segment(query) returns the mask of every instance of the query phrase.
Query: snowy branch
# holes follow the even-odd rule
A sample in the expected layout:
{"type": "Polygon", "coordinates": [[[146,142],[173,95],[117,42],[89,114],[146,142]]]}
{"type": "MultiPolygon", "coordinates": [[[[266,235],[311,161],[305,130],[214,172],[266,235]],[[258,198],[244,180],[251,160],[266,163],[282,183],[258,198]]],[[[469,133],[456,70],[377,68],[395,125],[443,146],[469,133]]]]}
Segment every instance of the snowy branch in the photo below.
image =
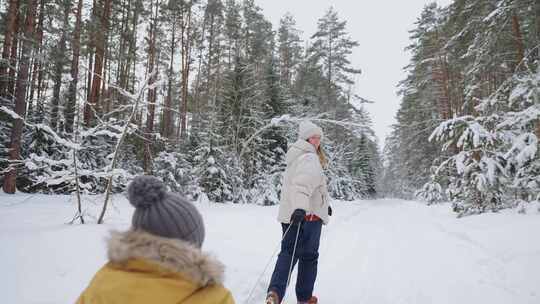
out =
{"type": "Polygon", "coordinates": [[[32,124],[28,122],[11,110],[6,107],[2,106],[0,110],[10,115],[13,119],[18,120],[18,119],[23,120],[25,125],[36,129],[41,130],[52,135],[56,142],[67,147],[71,149],[78,150],[82,149],[80,145],[73,142],[65,139],[61,137],[53,130],[47,125],[43,124],[32,124]]]}
{"type": "Polygon", "coordinates": [[[98,224],[102,224],[105,213],[111,193],[115,167],[118,159],[119,152],[125,138],[129,131],[131,122],[134,118],[138,109],[139,104],[142,99],[144,95],[145,90],[150,87],[151,88],[156,86],[156,83],[149,83],[153,78],[155,72],[151,72],[148,77],[143,86],[139,90],[138,94],[136,96],[120,88],[119,87],[120,91],[125,93],[127,97],[133,99],[135,96],[133,107],[128,119],[127,119],[126,123],[122,128],[121,136],[119,137],[114,151],[113,158],[107,173],[110,175],[108,180],[104,203],[103,208],[98,220],[98,224]]]}
{"type": "Polygon", "coordinates": [[[367,134],[368,129],[365,125],[361,124],[353,123],[342,121],[328,119],[316,118],[319,116],[313,117],[294,117],[288,114],[286,114],[279,117],[275,117],[269,120],[267,124],[260,128],[255,132],[246,140],[242,144],[242,148],[239,154],[240,159],[242,157],[250,143],[259,135],[263,132],[272,127],[287,123],[299,123],[304,120],[310,120],[308,121],[318,122],[329,123],[337,125],[344,127],[356,127],[360,129],[367,134]]]}

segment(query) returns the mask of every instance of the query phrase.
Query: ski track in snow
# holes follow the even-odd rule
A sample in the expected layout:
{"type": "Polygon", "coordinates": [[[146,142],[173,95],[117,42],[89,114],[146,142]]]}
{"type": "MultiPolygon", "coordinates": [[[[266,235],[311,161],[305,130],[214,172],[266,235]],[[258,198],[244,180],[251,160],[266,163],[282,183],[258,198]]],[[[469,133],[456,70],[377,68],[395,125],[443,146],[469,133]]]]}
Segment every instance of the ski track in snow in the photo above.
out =
{"type": "MultiPolygon", "coordinates": [[[[514,210],[457,219],[448,205],[428,206],[415,202],[388,199],[356,202],[333,202],[334,215],[329,225],[323,227],[320,251],[318,279],[314,290],[322,303],[417,304],[517,303],[526,304],[540,304],[540,243],[536,234],[540,229],[540,216],[537,212],[521,215],[514,210]]],[[[106,260],[104,240],[111,229],[123,230],[129,228],[132,209],[122,196],[115,196],[113,207],[109,211],[105,225],[65,225],[72,219],[75,209],[73,199],[67,196],[21,195],[10,196],[0,193],[0,287],[5,303],[72,303],[94,274],[106,260]]],[[[269,207],[199,203],[198,207],[205,219],[207,231],[204,250],[212,252],[227,266],[226,284],[239,304],[262,303],[276,258],[272,253],[279,248],[282,230],[276,220],[277,206],[269,207]],[[247,301],[252,290],[252,298],[247,301]]],[[[96,216],[100,210],[102,196],[86,197],[86,213],[96,216]]],[[[295,271],[284,303],[296,303],[294,291],[295,271]]],[[[86,219],[95,224],[95,217],[86,219]]]]}

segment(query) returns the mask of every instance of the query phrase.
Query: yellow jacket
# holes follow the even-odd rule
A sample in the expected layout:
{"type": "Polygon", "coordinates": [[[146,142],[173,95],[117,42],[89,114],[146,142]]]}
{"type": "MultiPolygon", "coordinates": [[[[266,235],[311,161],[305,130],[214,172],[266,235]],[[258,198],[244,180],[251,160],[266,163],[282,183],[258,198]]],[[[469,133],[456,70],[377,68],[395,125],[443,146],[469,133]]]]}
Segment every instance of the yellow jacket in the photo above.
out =
{"type": "Polygon", "coordinates": [[[155,236],[145,232],[132,230],[123,233],[113,232],[108,245],[109,262],[98,271],[86,289],[78,299],[77,304],[115,304],[119,303],[134,304],[152,303],[167,304],[171,303],[194,304],[235,304],[230,292],[222,286],[224,270],[224,266],[219,262],[192,245],[183,241],[155,236]]]}

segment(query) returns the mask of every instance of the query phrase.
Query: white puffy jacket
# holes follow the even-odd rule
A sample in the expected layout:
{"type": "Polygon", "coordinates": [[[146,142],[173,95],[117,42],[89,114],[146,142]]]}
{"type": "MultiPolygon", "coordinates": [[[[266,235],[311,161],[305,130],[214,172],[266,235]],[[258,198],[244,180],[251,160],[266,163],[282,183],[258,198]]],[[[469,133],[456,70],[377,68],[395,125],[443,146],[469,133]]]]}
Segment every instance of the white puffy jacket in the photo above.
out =
{"type": "Polygon", "coordinates": [[[304,140],[297,140],[289,149],[286,156],[286,162],[287,166],[284,173],[278,217],[278,221],[289,224],[291,216],[295,209],[302,209],[306,211],[306,214],[314,214],[321,218],[326,225],[329,220],[328,212],[329,200],[325,176],[314,146],[304,140]]]}

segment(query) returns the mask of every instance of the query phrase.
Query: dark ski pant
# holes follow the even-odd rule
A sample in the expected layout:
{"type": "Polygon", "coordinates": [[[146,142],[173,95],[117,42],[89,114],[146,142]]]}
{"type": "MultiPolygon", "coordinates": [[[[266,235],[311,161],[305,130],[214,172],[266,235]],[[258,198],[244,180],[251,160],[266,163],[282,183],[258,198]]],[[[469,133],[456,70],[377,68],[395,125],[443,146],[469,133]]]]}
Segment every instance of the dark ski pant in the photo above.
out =
{"type": "MultiPolygon", "coordinates": [[[[317,274],[317,269],[319,253],[318,254],[322,225],[322,220],[316,221],[305,221],[301,223],[296,251],[293,263],[293,268],[298,261],[298,273],[296,285],[296,294],[298,302],[307,301],[311,298],[317,274]]],[[[281,248],[271,280],[268,290],[274,290],[278,295],[281,302],[285,292],[287,280],[294,248],[295,239],[298,231],[298,225],[293,225],[289,230],[281,243],[281,248]]],[[[282,230],[284,234],[290,224],[282,224],[282,230]]]]}

